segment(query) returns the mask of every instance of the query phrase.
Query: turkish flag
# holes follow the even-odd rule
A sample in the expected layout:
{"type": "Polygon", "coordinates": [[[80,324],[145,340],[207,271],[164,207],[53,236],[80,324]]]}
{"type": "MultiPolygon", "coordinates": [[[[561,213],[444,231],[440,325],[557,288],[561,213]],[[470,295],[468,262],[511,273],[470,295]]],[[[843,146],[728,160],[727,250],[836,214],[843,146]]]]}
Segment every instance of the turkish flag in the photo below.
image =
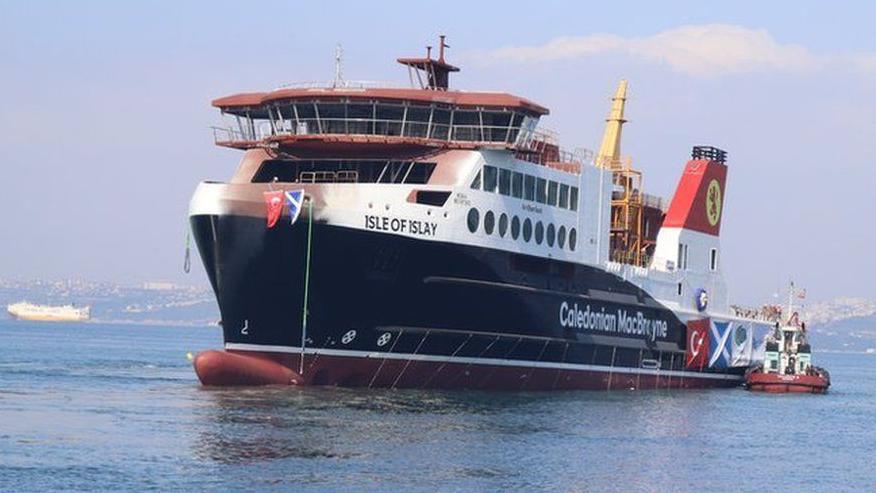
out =
{"type": "Polygon", "coordinates": [[[284,203],[284,198],[283,191],[267,191],[263,193],[266,205],[267,228],[271,228],[275,226],[282,214],[284,203]]]}
{"type": "Polygon", "coordinates": [[[686,367],[690,369],[703,369],[707,364],[710,347],[710,319],[700,319],[687,322],[687,332],[686,367]]]}

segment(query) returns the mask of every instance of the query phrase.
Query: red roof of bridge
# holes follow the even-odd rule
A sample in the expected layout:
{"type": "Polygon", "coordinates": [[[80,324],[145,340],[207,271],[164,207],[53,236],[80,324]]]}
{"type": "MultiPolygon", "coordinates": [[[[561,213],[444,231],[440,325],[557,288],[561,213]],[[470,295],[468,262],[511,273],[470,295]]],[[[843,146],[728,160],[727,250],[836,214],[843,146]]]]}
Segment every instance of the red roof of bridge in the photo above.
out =
{"type": "Polygon", "coordinates": [[[343,99],[369,99],[407,101],[426,103],[442,103],[458,106],[519,108],[541,116],[549,113],[548,109],[524,98],[505,93],[448,91],[421,89],[357,88],[289,88],[267,92],[241,93],[212,100],[212,106],[233,112],[235,108],[256,107],[273,102],[285,100],[303,100],[318,99],[322,100],[343,99]]]}

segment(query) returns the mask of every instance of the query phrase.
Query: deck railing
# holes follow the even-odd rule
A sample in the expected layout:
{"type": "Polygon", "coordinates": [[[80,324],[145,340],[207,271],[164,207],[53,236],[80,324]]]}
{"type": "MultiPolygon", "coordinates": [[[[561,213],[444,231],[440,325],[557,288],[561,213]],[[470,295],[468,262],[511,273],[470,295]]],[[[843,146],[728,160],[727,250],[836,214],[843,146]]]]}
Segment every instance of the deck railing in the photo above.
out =
{"type": "Polygon", "coordinates": [[[461,125],[387,119],[359,118],[315,118],[311,119],[300,119],[292,126],[288,120],[275,125],[268,121],[261,121],[258,125],[231,127],[212,127],[216,143],[232,141],[260,141],[274,136],[319,135],[364,135],[419,138],[444,141],[472,142],[487,145],[495,144],[512,145],[519,140],[532,140],[524,137],[525,130],[515,126],[461,125]]]}

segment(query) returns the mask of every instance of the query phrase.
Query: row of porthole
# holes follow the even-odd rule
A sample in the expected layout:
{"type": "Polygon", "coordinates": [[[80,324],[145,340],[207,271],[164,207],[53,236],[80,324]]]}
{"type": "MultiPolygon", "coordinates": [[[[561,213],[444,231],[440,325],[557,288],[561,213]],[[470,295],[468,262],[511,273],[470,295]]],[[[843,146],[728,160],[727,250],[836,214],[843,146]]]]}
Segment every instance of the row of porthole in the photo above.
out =
{"type": "MultiPolygon", "coordinates": [[[[575,228],[569,228],[568,233],[565,226],[561,226],[557,229],[554,224],[549,224],[546,228],[541,221],[536,221],[534,228],[531,218],[525,218],[522,223],[517,216],[513,216],[510,221],[510,235],[513,240],[517,240],[522,235],[523,241],[528,242],[534,239],[535,243],[541,245],[544,241],[550,248],[556,244],[561,249],[566,247],[567,239],[569,250],[574,251],[577,245],[577,232],[575,228]]],[[[509,219],[507,213],[501,213],[498,219],[498,225],[493,211],[487,211],[484,215],[483,230],[487,235],[497,234],[503,239],[509,231],[509,219]]],[[[468,230],[473,233],[477,232],[480,225],[480,212],[475,208],[470,208],[467,217],[468,230]]]]}

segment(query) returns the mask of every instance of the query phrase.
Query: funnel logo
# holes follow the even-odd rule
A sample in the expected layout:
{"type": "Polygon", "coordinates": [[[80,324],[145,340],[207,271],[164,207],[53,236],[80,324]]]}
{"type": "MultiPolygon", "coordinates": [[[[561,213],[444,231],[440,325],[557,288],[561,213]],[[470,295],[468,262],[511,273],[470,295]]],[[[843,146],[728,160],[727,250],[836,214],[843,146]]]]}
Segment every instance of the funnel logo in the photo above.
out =
{"type": "Polygon", "coordinates": [[[706,197],[706,210],[708,221],[711,226],[715,226],[718,224],[721,214],[721,209],[722,205],[721,198],[721,190],[718,181],[713,179],[708,186],[706,197]]]}

